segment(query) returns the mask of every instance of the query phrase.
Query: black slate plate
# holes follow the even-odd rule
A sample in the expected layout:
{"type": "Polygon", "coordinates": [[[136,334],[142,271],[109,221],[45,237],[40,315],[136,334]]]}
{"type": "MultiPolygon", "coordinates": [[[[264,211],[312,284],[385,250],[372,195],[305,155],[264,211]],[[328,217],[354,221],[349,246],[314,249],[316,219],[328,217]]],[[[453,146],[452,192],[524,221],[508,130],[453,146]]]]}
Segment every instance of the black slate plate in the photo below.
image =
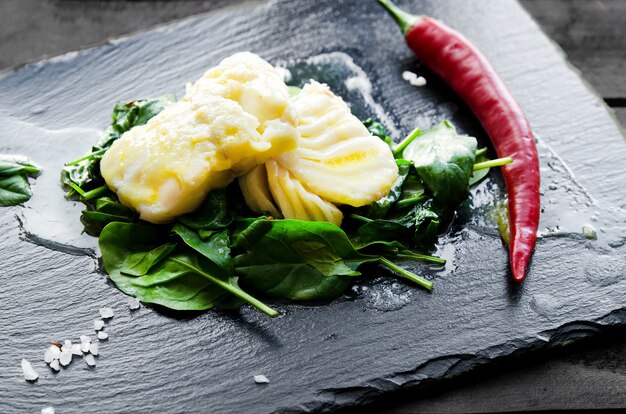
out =
{"type": "MultiPolygon", "coordinates": [[[[404,45],[398,30],[374,2],[284,2],[213,13],[99,47],[23,67],[0,77],[0,152],[22,152],[47,168],[33,186],[35,197],[23,207],[0,210],[0,406],[3,412],[35,412],[51,404],[60,412],[272,412],[321,411],[361,404],[386,391],[454,375],[503,356],[569,342],[626,321],[624,239],[624,171],[620,167],[626,155],[622,134],[600,100],[594,96],[520,7],[512,1],[449,1],[403,3],[406,8],[441,18],[470,37],[492,61],[526,111],[537,134],[542,164],[543,207],[542,232],[527,282],[519,289],[510,282],[506,252],[489,217],[489,205],[503,197],[498,173],[476,189],[441,245],[451,264],[434,275],[437,289],[432,295],[388,278],[359,284],[344,298],[320,307],[279,306],[284,316],[273,321],[247,307],[238,312],[174,314],[146,307],[130,313],[125,296],[111,286],[100,272],[92,249],[94,240],[77,233],[80,207],[64,201],[56,183],[61,163],[86,151],[107,121],[113,101],[182,91],[184,82],[198,78],[206,68],[235,51],[253,50],[269,60],[299,67],[311,56],[331,54],[330,86],[340,88],[343,74],[363,71],[372,82],[371,94],[395,127],[396,139],[416,125],[427,127],[449,117],[460,129],[487,141],[474,118],[447,88],[419,66],[404,45]],[[79,334],[93,334],[92,325],[99,308],[109,305],[117,311],[107,328],[111,339],[102,343],[95,370],[79,359],[56,375],[43,365],[43,352],[50,339],[78,339],[79,334]],[[18,363],[23,356],[31,360],[42,376],[34,385],[23,381],[18,363]],[[414,70],[428,78],[428,86],[417,90],[401,79],[401,70],[414,70]],[[592,224],[598,231],[598,240],[589,240],[580,235],[582,224],[592,224]],[[254,385],[253,374],[263,373],[272,381],[266,386],[254,385]]],[[[345,96],[364,113],[376,112],[365,96],[345,96]]],[[[389,276],[374,268],[371,277],[389,276]]]]}

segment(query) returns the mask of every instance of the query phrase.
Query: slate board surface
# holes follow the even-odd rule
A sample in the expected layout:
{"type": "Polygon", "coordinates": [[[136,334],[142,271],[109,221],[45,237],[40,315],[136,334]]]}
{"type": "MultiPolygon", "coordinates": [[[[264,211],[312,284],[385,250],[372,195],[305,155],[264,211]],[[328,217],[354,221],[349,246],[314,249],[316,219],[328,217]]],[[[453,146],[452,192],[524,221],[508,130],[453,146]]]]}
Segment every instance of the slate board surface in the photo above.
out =
{"type": "MultiPolygon", "coordinates": [[[[125,297],[105,280],[90,249],[93,239],[75,235],[76,223],[50,223],[43,211],[56,178],[55,166],[88,149],[98,130],[106,125],[113,101],[182,91],[182,85],[233,52],[250,49],[275,62],[301,62],[312,56],[335,52],[337,65],[365,71],[373,85],[372,94],[398,130],[396,138],[417,125],[425,127],[449,117],[464,131],[486,140],[476,122],[456,97],[415,62],[390,19],[374,4],[366,2],[279,3],[210,14],[92,49],[24,67],[0,78],[0,152],[22,152],[48,167],[33,187],[36,195],[23,207],[1,210],[0,215],[0,404],[4,412],[35,412],[50,404],[65,412],[236,412],[324,411],[363,403],[387,391],[460,373],[505,355],[560,344],[595,333],[608,325],[624,324],[626,317],[624,291],[624,191],[619,188],[626,174],[612,167],[626,158],[623,136],[603,105],[567,65],[557,48],[551,44],[515,2],[492,1],[403,2],[407,8],[439,17],[471,38],[494,64],[524,108],[539,138],[544,196],[542,234],[527,282],[519,289],[509,283],[506,252],[487,214],[489,205],[503,196],[497,173],[478,189],[443,242],[447,247],[442,252],[452,263],[436,273],[436,291],[432,295],[389,279],[357,286],[347,297],[321,307],[279,306],[285,315],[273,321],[246,307],[239,313],[211,312],[189,315],[172,314],[147,307],[130,313],[125,297]],[[90,334],[99,307],[110,305],[117,311],[109,326],[110,341],[102,343],[96,369],[89,369],[80,359],[55,375],[41,361],[46,342],[90,334]],[[18,365],[22,356],[31,360],[42,376],[34,385],[24,382],[18,365]],[[415,70],[430,80],[426,88],[414,89],[400,78],[404,69],[415,70]],[[583,239],[579,227],[588,222],[598,229],[598,241],[583,239]],[[252,375],[262,372],[272,381],[266,387],[253,384],[252,375]],[[70,240],[71,248],[45,241],[70,240]]],[[[81,207],[69,204],[59,217],[77,216],[81,207]]],[[[58,201],[59,189],[49,203],[52,210],[58,201]]]]}

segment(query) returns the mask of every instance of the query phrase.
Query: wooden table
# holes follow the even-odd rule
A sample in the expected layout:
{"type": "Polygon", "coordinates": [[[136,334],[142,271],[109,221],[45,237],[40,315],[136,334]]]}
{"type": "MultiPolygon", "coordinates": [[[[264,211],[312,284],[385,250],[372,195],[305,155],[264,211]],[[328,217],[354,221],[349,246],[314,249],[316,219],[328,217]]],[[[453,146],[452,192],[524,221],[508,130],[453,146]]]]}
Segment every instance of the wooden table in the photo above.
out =
{"type": "MultiPolygon", "coordinates": [[[[417,390],[413,389],[381,400],[376,407],[382,412],[475,412],[556,409],[616,408],[626,406],[626,331],[617,331],[572,347],[504,362],[454,380],[449,380],[435,387],[417,390]]],[[[29,0],[3,0],[0,4],[0,70],[48,56],[97,44],[107,39],[150,28],[156,25],[231,4],[229,0],[170,2],[125,1],[29,0]]],[[[520,0],[541,26],[565,51],[572,62],[615,112],[622,124],[626,126],[626,38],[623,34],[623,23],[626,19],[626,0],[520,0]]]]}

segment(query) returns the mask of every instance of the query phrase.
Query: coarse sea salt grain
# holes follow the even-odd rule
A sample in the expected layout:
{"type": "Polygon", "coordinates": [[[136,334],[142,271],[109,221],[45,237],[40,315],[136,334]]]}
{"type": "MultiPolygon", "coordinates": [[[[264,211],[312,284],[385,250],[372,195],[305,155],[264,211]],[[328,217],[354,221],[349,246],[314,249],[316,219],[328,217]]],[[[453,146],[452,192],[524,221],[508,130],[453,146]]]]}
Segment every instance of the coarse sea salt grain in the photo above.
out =
{"type": "Polygon", "coordinates": [[[97,335],[98,339],[101,340],[106,340],[108,337],[108,333],[103,331],[99,331],[97,335]]]}
{"type": "Polygon", "coordinates": [[[96,343],[91,343],[89,347],[89,351],[91,355],[97,356],[99,352],[98,348],[98,344],[96,343]]]}
{"type": "Polygon", "coordinates": [[[82,355],[81,344],[73,344],[71,349],[71,353],[74,355],[82,355]]]}
{"type": "Polygon", "coordinates": [[[49,364],[50,363],[55,359],[51,350],[49,348],[45,350],[44,357],[44,361],[49,364]]]}
{"type": "Polygon", "coordinates": [[[94,329],[97,331],[101,330],[104,326],[104,321],[100,319],[96,319],[95,321],[94,319],[94,329]]]}
{"type": "Polygon", "coordinates": [[[59,361],[61,365],[66,366],[71,362],[72,358],[72,354],[70,350],[65,350],[64,352],[63,350],[60,356],[59,361]]]}
{"type": "Polygon", "coordinates": [[[53,360],[55,359],[59,359],[60,358],[61,350],[55,345],[50,345],[50,348],[49,346],[48,350],[53,360]]]}
{"type": "Polygon", "coordinates": [[[91,338],[90,337],[85,335],[81,335],[80,338],[80,342],[83,343],[87,343],[87,344],[91,342],[91,338]]]}
{"type": "Polygon", "coordinates": [[[58,372],[60,369],[60,363],[58,359],[54,359],[49,365],[51,369],[58,372]]]}
{"type": "Polygon", "coordinates": [[[95,366],[96,362],[94,356],[90,354],[88,354],[84,356],[84,359],[87,364],[87,365],[91,366],[95,366]]]}
{"type": "Polygon", "coordinates": [[[41,414],[55,414],[55,412],[54,407],[53,408],[52,406],[43,408],[42,407],[41,414]]]}
{"type": "Polygon", "coordinates": [[[260,384],[268,384],[269,382],[268,378],[266,376],[262,375],[254,375],[254,379],[255,383],[260,384]]]}
{"type": "Polygon", "coordinates": [[[25,359],[21,359],[21,366],[25,380],[28,381],[34,381],[38,379],[39,375],[34,369],[29,361],[25,359]]]}
{"type": "Polygon", "coordinates": [[[71,340],[65,340],[64,343],[61,348],[61,351],[70,351],[72,346],[72,344],[71,340]]]}
{"type": "Polygon", "coordinates": [[[109,319],[114,317],[113,309],[109,307],[105,307],[99,310],[100,316],[104,319],[109,319]]]}
{"type": "Polygon", "coordinates": [[[404,71],[402,74],[402,78],[410,83],[411,85],[416,86],[422,86],[426,85],[426,80],[425,78],[414,73],[409,71],[404,71]]]}
{"type": "Polygon", "coordinates": [[[140,308],[140,301],[136,298],[130,298],[128,301],[130,309],[132,310],[136,310],[140,308]]]}

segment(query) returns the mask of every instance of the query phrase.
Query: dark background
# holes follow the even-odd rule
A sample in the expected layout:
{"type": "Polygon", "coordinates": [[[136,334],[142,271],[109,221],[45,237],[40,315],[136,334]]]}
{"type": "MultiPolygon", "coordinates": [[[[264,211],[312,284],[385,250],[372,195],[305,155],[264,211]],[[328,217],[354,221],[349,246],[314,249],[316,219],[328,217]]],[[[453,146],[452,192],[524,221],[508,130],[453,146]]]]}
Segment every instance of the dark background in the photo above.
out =
{"type": "MultiPolygon", "coordinates": [[[[619,330],[570,347],[510,360],[440,384],[435,387],[410,390],[381,400],[377,408],[386,407],[384,412],[473,412],[579,408],[611,408],[626,407],[626,331],[619,330]]],[[[109,38],[123,36],[192,15],[224,7],[234,7],[242,1],[216,0],[150,1],[20,0],[0,0],[0,71],[54,55],[103,43],[109,38]]],[[[570,60],[613,109],[622,125],[626,125],[626,37],[623,32],[626,19],[626,0],[520,0],[523,5],[539,23],[544,31],[562,47],[570,60]]]]}

